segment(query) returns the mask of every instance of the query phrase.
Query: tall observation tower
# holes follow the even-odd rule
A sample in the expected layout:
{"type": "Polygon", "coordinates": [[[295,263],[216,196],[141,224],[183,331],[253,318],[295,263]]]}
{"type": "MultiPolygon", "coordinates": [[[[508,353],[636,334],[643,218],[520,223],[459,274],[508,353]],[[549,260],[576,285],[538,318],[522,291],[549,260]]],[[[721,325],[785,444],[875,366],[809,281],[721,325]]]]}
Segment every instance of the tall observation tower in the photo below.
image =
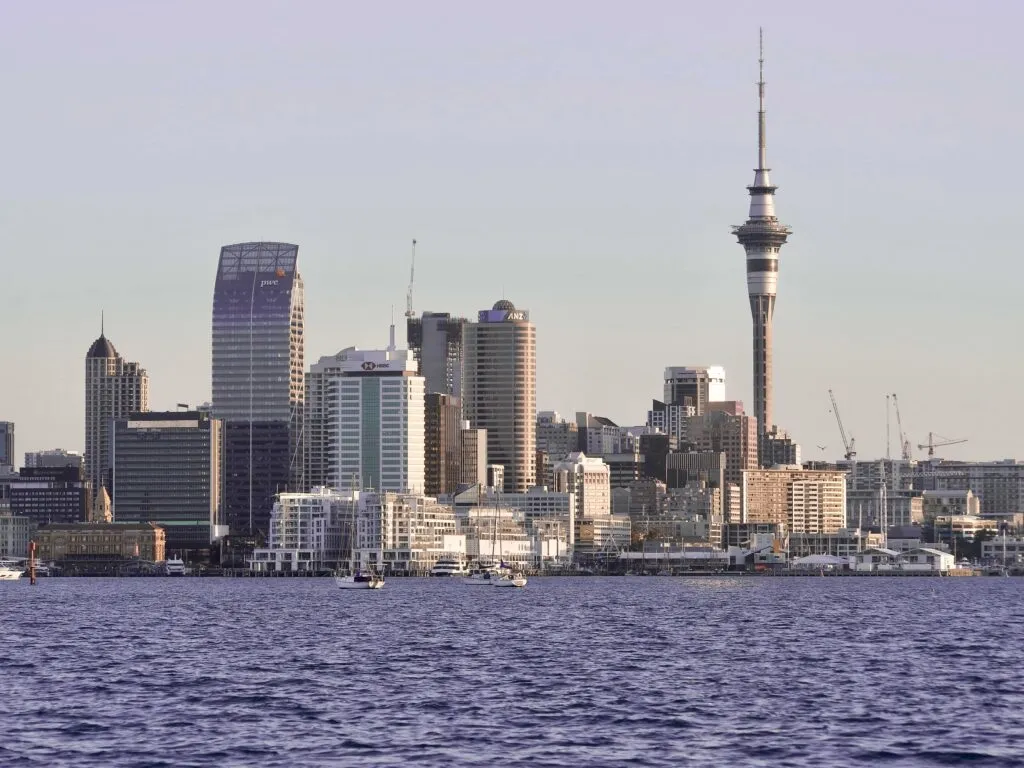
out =
{"type": "Polygon", "coordinates": [[[763,456],[765,435],[773,427],[773,393],[772,370],[773,318],[777,287],[779,250],[791,233],[790,228],[780,223],[775,213],[774,202],[775,187],[770,180],[766,157],[765,87],[763,73],[763,33],[761,33],[759,64],[758,161],[753,184],[749,186],[750,204],[748,220],[742,225],[734,227],[733,231],[746,253],[747,288],[753,323],[753,390],[759,435],[759,456],[763,456]]]}

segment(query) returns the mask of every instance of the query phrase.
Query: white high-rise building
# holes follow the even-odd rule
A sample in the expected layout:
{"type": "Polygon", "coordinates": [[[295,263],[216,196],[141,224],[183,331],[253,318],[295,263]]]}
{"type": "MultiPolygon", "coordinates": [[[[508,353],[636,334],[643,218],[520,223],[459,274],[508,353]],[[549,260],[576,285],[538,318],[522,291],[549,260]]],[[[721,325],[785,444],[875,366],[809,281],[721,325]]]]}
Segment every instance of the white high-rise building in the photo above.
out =
{"type": "Polygon", "coordinates": [[[555,491],[575,493],[576,502],[576,519],[603,517],[611,514],[611,497],[610,468],[601,458],[589,457],[579,452],[573,452],[564,461],[554,464],[555,491]]]}
{"type": "Polygon", "coordinates": [[[336,488],[422,494],[425,482],[425,385],[412,351],[394,349],[392,328],[392,343],[387,350],[346,349],[337,356],[338,370],[336,397],[329,407],[328,420],[330,437],[337,447],[337,459],[330,483],[336,488]]]}

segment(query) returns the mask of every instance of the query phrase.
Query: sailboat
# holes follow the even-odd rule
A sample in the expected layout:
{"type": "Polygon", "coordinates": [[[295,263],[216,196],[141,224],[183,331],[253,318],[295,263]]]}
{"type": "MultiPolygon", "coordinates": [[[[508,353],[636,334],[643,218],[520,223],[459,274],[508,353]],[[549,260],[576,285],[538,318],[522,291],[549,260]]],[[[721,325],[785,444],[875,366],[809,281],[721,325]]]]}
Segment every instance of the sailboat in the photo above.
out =
{"type": "MultiPolygon", "coordinates": [[[[500,564],[497,573],[493,575],[490,581],[491,585],[495,587],[509,587],[520,588],[525,587],[527,583],[527,579],[520,573],[513,572],[510,566],[503,561],[501,553],[501,541],[499,537],[498,542],[498,555],[500,564]]],[[[497,524],[497,515],[500,508],[500,504],[496,506],[495,519],[495,528],[497,524]]]]}
{"type": "Polygon", "coordinates": [[[357,496],[353,493],[352,511],[352,523],[349,532],[349,551],[348,568],[349,574],[344,576],[335,575],[335,582],[339,589],[382,589],[385,583],[383,576],[374,572],[366,573],[355,567],[354,547],[356,528],[356,514],[357,496]]]}

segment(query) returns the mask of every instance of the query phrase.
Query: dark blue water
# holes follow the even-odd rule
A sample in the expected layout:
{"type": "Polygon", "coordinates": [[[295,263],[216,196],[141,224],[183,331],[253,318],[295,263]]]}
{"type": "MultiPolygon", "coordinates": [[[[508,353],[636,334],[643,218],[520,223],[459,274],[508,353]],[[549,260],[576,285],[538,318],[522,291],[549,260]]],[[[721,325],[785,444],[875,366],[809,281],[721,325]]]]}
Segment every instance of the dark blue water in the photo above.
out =
{"type": "Polygon", "coordinates": [[[1024,579],[739,578],[533,579],[525,590],[474,589],[443,580],[391,580],[381,593],[338,591],[328,579],[58,579],[0,583],[0,766],[416,766],[944,765],[1024,765],[1024,579]]]}

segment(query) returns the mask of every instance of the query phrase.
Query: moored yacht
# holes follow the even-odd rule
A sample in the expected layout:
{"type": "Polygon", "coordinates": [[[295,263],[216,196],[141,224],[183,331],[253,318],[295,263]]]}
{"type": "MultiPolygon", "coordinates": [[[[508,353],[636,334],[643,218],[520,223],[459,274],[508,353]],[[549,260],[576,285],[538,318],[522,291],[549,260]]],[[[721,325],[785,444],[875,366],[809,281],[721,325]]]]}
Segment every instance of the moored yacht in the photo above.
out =
{"type": "Polygon", "coordinates": [[[491,580],[491,585],[495,587],[513,587],[518,588],[525,587],[527,583],[526,577],[519,573],[512,570],[506,563],[502,562],[501,565],[491,580]]]}
{"type": "Polygon", "coordinates": [[[375,573],[363,573],[357,570],[355,573],[345,576],[335,576],[335,582],[338,587],[342,589],[379,589],[383,588],[385,582],[383,577],[375,573]]]}
{"type": "Polygon", "coordinates": [[[0,561],[0,580],[15,580],[21,578],[24,573],[24,568],[20,565],[12,561],[0,561]]]}
{"type": "Polygon", "coordinates": [[[484,561],[477,561],[471,569],[466,577],[462,579],[462,583],[471,586],[490,586],[493,579],[497,578],[498,568],[492,563],[484,561]]]}
{"type": "Polygon", "coordinates": [[[457,556],[446,556],[440,558],[432,569],[430,575],[436,577],[442,577],[463,576],[467,575],[469,571],[465,563],[461,557],[457,556]]]}

